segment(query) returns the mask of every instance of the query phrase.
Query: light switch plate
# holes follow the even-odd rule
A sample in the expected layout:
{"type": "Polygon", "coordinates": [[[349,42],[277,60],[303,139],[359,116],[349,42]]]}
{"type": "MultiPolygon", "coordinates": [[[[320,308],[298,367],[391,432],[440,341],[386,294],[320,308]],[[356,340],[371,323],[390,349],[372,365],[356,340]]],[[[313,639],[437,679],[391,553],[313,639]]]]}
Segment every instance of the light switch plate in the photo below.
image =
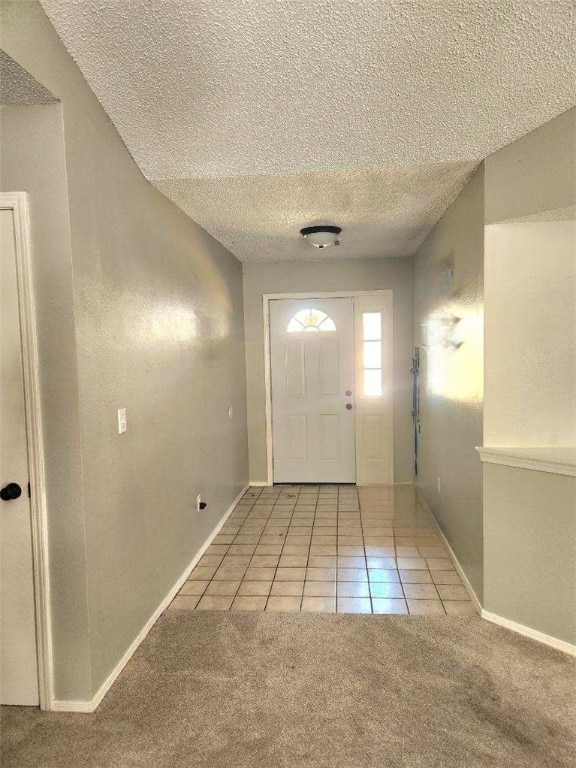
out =
{"type": "Polygon", "coordinates": [[[118,434],[124,434],[127,430],[127,408],[119,408],[118,411],[118,434]]]}

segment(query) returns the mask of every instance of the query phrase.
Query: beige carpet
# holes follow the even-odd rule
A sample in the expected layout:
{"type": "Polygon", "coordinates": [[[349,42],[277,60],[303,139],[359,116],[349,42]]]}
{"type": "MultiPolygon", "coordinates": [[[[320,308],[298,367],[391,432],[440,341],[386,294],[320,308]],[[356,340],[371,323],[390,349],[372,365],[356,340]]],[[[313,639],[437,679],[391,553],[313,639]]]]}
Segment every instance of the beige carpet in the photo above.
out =
{"type": "Polygon", "coordinates": [[[94,716],[45,713],[30,709],[4,708],[2,715],[3,768],[112,768],[177,768],[181,766],[209,768],[478,768],[484,766],[514,768],[572,767],[576,764],[574,668],[569,658],[479,619],[261,613],[173,612],[163,615],[94,716]]]}

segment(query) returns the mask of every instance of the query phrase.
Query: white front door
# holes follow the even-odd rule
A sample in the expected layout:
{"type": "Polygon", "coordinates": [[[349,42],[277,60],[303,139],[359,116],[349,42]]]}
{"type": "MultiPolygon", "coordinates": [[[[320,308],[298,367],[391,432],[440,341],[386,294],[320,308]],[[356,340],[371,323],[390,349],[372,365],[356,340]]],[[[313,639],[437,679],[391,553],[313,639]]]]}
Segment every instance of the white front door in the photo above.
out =
{"type": "Polygon", "coordinates": [[[354,315],[352,298],[332,298],[328,299],[280,299],[270,301],[270,332],[274,482],[355,483],[354,350],[354,315]]]}
{"type": "Polygon", "coordinates": [[[2,491],[0,502],[0,704],[39,705],[39,699],[34,597],[30,501],[28,493],[29,472],[17,282],[14,217],[12,209],[0,209],[0,487],[2,491]]]}

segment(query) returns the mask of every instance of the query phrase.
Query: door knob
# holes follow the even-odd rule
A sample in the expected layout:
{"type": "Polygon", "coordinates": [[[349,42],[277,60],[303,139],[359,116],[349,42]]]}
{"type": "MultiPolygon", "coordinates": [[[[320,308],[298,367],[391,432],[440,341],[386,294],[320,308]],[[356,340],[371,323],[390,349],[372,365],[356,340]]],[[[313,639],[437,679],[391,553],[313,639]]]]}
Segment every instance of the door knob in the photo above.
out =
{"type": "Polygon", "coordinates": [[[349,410],[350,410],[354,407],[353,406],[351,403],[347,403],[346,405],[346,409],[349,410]]]}
{"type": "Polygon", "coordinates": [[[21,496],[22,491],[20,486],[16,483],[10,483],[0,490],[0,497],[3,501],[7,501],[11,500],[16,499],[21,496]]]}

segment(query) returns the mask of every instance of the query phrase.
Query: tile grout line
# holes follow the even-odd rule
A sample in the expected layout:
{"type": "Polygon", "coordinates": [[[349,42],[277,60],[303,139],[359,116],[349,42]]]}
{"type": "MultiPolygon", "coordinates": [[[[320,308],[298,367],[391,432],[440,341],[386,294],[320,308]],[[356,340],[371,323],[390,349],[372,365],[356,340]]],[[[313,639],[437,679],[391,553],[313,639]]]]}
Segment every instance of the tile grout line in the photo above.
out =
{"type": "MultiPolygon", "coordinates": [[[[232,610],[232,607],[244,580],[244,577],[248,569],[256,551],[256,549],[261,538],[262,534],[261,533],[255,546],[254,551],[251,556],[247,567],[243,573],[241,578],[237,589],[233,597],[232,601],[228,610],[232,610]]],[[[252,505],[251,506],[249,511],[244,519],[240,528],[241,532],[244,525],[249,518],[259,498],[261,497],[262,491],[260,490],[256,496],[252,505]]],[[[234,537],[240,535],[240,532],[234,537]]]]}
{"type": "MultiPolygon", "coordinates": [[[[257,500],[261,494],[261,490],[256,496],[254,501],[250,507],[250,509],[246,516],[243,520],[238,533],[234,537],[234,541],[236,540],[237,536],[241,534],[242,529],[247,519],[249,519],[250,513],[252,511],[257,500]]],[[[236,591],[233,596],[230,605],[230,607],[226,610],[230,611],[236,598],[238,592],[241,586],[244,579],[244,574],[240,580],[236,591]]],[[[250,562],[247,567],[250,568],[250,562]]],[[[251,562],[252,555],[250,559],[251,562]]]]}
{"type": "MultiPolygon", "coordinates": [[[[317,510],[319,495],[319,490],[317,495],[316,500],[313,519],[312,518],[312,523],[310,537],[308,544],[308,551],[306,557],[306,564],[304,572],[304,577],[302,589],[302,592],[300,596],[299,608],[299,612],[302,612],[302,608],[304,596],[304,592],[306,583],[306,579],[308,570],[308,565],[310,557],[310,553],[314,528],[314,522],[315,524],[317,510]]],[[[298,497],[299,502],[301,495],[302,488],[301,486],[298,497]]]]}
{"type": "MultiPolygon", "coordinates": [[[[274,573],[270,584],[270,588],[267,595],[263,610],[264,611],[267,609],[268,603],[271,596],[273,586],[275,581],[275,577],[279,566],[280,559],[281,559],[285,544],[285,541],[283,541],[278,558],[278,562],[274,569],[274,573]]],[[[263,535],[269,522],[272,518],[273,513],[276,508],[278,500],[282,494],[282,489],[280,489],[278,495],[274,497],[274,501],[270,512],[263,530],[263,535]]]]}
{"type": "MultiPolygon", "coordinates": [[[[296,497],[296,502],[290,516],[290,520],[288,524],[288,529],[283,539],[282,545],[278,559],[278,562],[275,568],[270,587],[270,590],[263,610],[266,611],[272,592],[273,587],[276,580],[276,576],[285,547],[287,538],[293,518],[295,508],[300,492],[300,488],[296,497]]],[[[273,513],[282,494],[282,489],[276,498],[268,520],[270,520],[273,513]]]]}
{"type": "MultiPolygon", "coordinates": [[[[236,598],[241,587],[245,580],[245,576],[247,571],[250,567],[253,558],[259,545],[265,529],[265,526],[259,536],[247,567],[242,576],[236,593],[232,602],[229,610],[232,610],[233,605],[236,598]]],[[[257,501],[262,497],[263,488],[258,493],[246,517],[243,522],[243,525],[250,517],[250,515],[256,505],[257,501]]]]}
{"type": "MultiPolygon", "coordinates": [[[[451,602],[448,595],[445,601],[440,595],[439,586],[433,578],[429,563],[430,557],[420,550],[426,547],[444,549],[443,545],[434,531],[430,529],[429,521],[424,519],[418,506],[408,508],[403,503],[398,510],[396,497],[389,488],[386,496],[373,496],[375,509],[366,511],[361,490],[357,486],[331,485],[332,492],[322,493],[324,486],[316,484],[311,492],[302,493],[306,486],[298,485],[297,489],[286,486],[280,487],[277,492],[249,489],[236,506],[230,524],[236,532],[226,534],[225,529],[220,533],[232,539],[231,543],[223,543],[224,553],[210,578],[206,580],[206,586],[198,596],[197,608],[216,581],[214,577],[230,553],[231,547],[245,543],[252,548],[247,564],[241,569],[242,575],[238,580],[238,585],[230,596],[230,606],[224,610],[232,610],[248,571],[252,566],[259,547],[263,546],[263,538],[269,533],[275,522],[284,524],[276,527],[285,528],[279,536],[282,540],[268,593],[264,602],[265,611],[269,603],[274,583],[282,583],[276,579],[293,528],[300,527],[306,531],[305,535],[292,537],[294,545],[306,551],[302,591],[299,595],[298,610],[302,611],[315,534],[335,540],[336,563],[334,577],[334,612],[338,612],[340,537],[353,536],[358,527],[362,544],[364,568],[366,575],[370,613],[374,613],[374,599],[369,573],[366,539],[368,519],[377,528],[385,529],[391,527],[395,569],[403,598],[408,613],[412,613],[408,602],[433,600],[440,603],[442,615],[447,615],[446,602],[451,602]],[[398,538],[405,538],[402,546],[415,551],[402,557],[418,557],[425,564],[417,568],[428,580],[423,581],[407,579],[405,583],[400,576],[398,548],[398,538]],[[406,591],[412,586],[421,587],[422,592],[433,591],[436,597],[420,596],[409,598],[406,591]],[[285,505],[279,503],[289,494],[294,496],[294,501],[285,505]],[[318,518],[321,501],[327,509],[322,518],[318,518]],[[256,538],[256,542],[239,542],[238,537],[256,538]],[[325,534],[324,528],[334,529],[334,521],[336,536],[325,534]],[[268,512],[258,512],[258,505],[269,508],[268,512]],[[320,519],[329,526],[316,527],[320,519]],[[306,547],[301,546],[300,539],[307,539],[306,547]],[[299,505],[305,508],[301,513],[298,509],[299,505]],[[340,509],[341,505],[352,509],[340,509]],[[314,511],[309,511],[306,507],[312,507],[314,511]],[[275,519],[274,514],[283,515],[275,519]],[[427,589],[429,583],[434,590],[427,589]],[[251,530],[251,526],[256,526],[256,530],[251,530]]],[[[455,598],[452,602],[469,603],[469,600],[455,598]]],[[[445,552],[446,560],[451,561],[450,554],[445,552]]],[[[372,536],[377,540],[383,535],[372,536]]],[[[442,553],[433,557],[443,558],[442,553]]]]}
{"type": "MultiPolygon", "coordinates": [[[[308,551],[306,557],[306,561],[302,591],[300,598],[299,608],[299,612],[302,612],[302,608],[304,597],[304,593],[306,586],[307,577],[309,560],[310,560],[310,553],[312,544],[312,540],[314,533],[314,526],[316,519],[317,510],[320,491],[318,491],[318,495],[316,496],[316,500],[313,519],[312,517],[312,522],[310,538],[308,544],[308,551]]],[[[302,488],[300,488],[298,499],[298,501],[300,500],[302,488]]]]}
{"type": "Polygon", "coordinates": [[[363,553],[368,584],[368,590],[371,609],[372,614],[374,614],[374,606],[372,594],[372,589],[371,585],[367,559],[366,545],[364,531],[364,525],[362,509],[362,502],[360,492],[358,489],[358,497],[359,513],[362,542],[363,553]]]}
{"type": "Polygon", "coordinates": [[[398,577],[406,608],[407,614],[411,616],[410,608],[407,595],[404,587],[404,583],[401,578],[400,569],[398,561],[398,549],[396,545],[396,525],[395,527],[396,514],[395,507],[392,510],[392,516],[391,520],[392,524],[393,542],[395,558],[396,568],[397,566],[398,577]]]}
{"type": "MultiPolygon", "coordinates": [[[[253,510],[257,500],[260,498],[262,491],[259,491],[245,518],[244,518],[240,527],[240,532],[241,531],[247,519],[249,519],[251,511],[253,510]]],[[[244,580],[244,576],[246,572],[245,570],[244,573],[239,582],[238,587],[234,595],[230,605],[229,611],[232,610],[232,607],[244,580]]],[[[249,568],[253,555],[252,555],[249,562],[247,568],[249,568]]],[[[236,540],[236,537],[241,534],[239,533],[233,538],[236,540]]],[[[256,551],[257,543],[254,551],[256,551]]],[[[259,541],[261,537],[260,535],[259,541]]]]}

